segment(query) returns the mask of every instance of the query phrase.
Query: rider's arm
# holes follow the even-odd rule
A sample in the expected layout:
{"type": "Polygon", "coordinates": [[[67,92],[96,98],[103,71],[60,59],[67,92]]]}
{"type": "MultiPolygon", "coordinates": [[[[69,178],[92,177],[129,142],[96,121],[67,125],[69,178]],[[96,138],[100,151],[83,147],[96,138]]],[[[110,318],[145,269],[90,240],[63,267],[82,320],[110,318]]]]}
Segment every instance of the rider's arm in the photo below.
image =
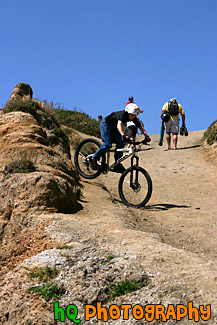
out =
{"type": "Polygon", "coordinates": [[[147,133],[143,126],[139,127],[139,128],[142,134],[147,135],[147,133]]]}
{"type": "Polygon", "coordinates": [[[183,107],[179,104],[178,103],[179,107],[179,112],[182,118],[182,125],[184,128],[185,124],[185,113],[183,107]]]}
{"type": "Polygon", "coordinates": [[[118,120],[117,127],[117,129],[121,135],[122,137],[124,134],[122,127],[122,121],[120,120],[118,120]]]}

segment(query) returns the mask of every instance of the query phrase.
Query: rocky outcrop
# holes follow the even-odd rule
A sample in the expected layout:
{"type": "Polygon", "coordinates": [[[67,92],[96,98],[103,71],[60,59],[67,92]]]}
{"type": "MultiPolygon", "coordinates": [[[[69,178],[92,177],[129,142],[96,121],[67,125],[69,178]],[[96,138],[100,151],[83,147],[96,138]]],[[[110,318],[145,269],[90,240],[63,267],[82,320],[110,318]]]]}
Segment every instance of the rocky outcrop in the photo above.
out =
{"type": "MultiPolygon", "coordinates": [[[[77,203],[76,192],[77,183],[75,171],[70,159],[69,146],[66,139],[60,139],[55,148],[55,134],[51,145],[50,140],[53,129],[46,129],[45,124],[45,112],[43,116],[44,121],[40,123],[30,114],[22,112],[11,112],[3,115],[0,119],[0,156],[1,180],[0,187],[1,191],[0,202],[2,208],[10,203],[11,210],[20,209],[25,212],[28,208],[36,207],[40,209],[51,208],[60,212],[72,212],[76,210],[77,203]],[[7,166],[12,163],[21,160],[31,160],[35,167],[35,172],[27,173],[18,173],[12,174],[7,172],[7,166]]],[[[3,216],[6,212],[1,208],[3,216]]]]}
{"type": "Polygon", "coordinates": [[[3,240],[5,233],[8,238],[18,231],[22,217],[31,211],[43,212],[50,211],[65,213],[74,213],[78,207],[77,197],[78,189],[78,181],[75,170],[72,164],[71,159],[69,142],[67,137],[54,117],[44,110],[40,103],[31,99],[32,95],[32,88],[27,84],[21,83],[16,85],[9,101],[6,105],[0,117],[0,227],[0,240],[3,240]],[[27,162],[31,162],[32,169],[26,170],[12,169],[13,164],[21,166],[27,162]]]}
{"type": "Polygon", "coordinates": [[[27,100],[31,100],[33,96],[33,91],[29,84],[23,82],[16,84],[16,85],[13,90],[8,102],[7,105],[9,105],[13,102],[22,101],[23,99],[27,100]]]}
{"type": "Polygon", "coordinates": [[[69,142],[67,137],[58,123],[52,115],[44,109],[40,102],[31,99],[32,95],[31,87],[27,84],[21,83],[16,86],[9,101],[4,108],[0,115],[0,240],[1,246],[0,269],[6,271],[15,265],[13,261],[14,257],[24,254],[31,255],[32,250],[25,246],[23,238],[37,237],[42,250],[49,240],[45,238],[42,230],[45,225],[41,220],[36,218],[36,215],[49,212],[71,213],[75,213],[79,207],[78,198],[79,184],[73,164],[72,166],[69,142]],[[31,233],[33,222],[37,225],[34,234],[31,233]],[[40,235],[37,233],[40,227],[40,235]]]}

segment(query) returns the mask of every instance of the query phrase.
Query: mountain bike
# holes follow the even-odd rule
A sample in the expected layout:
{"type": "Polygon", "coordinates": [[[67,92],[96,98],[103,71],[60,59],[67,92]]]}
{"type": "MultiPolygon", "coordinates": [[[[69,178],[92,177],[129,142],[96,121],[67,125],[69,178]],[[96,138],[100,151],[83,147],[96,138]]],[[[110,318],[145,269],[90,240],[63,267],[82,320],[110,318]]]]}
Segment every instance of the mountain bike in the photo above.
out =
{"type": "Polygon", "coordinates": [[[131,207],[138,208],[142,207],[147,204],[151,196],[152,192],[152,181],[150,176],[147,171],[143,168],[139,166],[139,158],[136,153],[143,150],[141,144],[148,145],[145,140],[134,142],[126,147],[119,149],[114,149],[112,148],[104,155],[97,162],[100,168],[96,170],[92,170],[89,160],[93,155],[101,146],[100,142],[93,138],[87,138],[80,143],[77,147],[75,151],[74,160],[75,166],[79,174],[83,177],[87,179],[93,179],[99,176],[101,173],[106,174],[110,171],[112,171],[113,167],[122,162],[131,156],[131,166],[122,173],[119,180],[118,186],[119,194],[121,199],[124,204],[131,207]],[[121,152],[125,154],[113,164],[109,165],[110,153],[114,152],[116,151],[121,152]]]}

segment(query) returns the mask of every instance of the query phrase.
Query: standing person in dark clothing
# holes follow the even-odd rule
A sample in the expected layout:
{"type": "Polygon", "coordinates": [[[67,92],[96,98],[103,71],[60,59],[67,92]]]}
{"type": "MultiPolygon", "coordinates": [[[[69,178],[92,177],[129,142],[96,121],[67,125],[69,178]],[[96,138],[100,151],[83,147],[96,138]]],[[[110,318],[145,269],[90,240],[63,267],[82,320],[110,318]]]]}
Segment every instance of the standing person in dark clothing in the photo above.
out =
{"type": "MultiPolygon", "coordinates": [[[[138,128],[132,120],[131,120],[127,122],[125,132],[124,130],[124,134],[135,139],[136,135],[138,131],[138,128]]],[[[134,99],[133,96],[130,96],[128,100],[129,100],[126,104],[126,106],[131,103],[134,103],[134,99]]],[[[144,113],[142,112],[144,111],[140,109],[142,108],[139,108],[139,112],[137,115],[139,115],[139,113],[144,113]]],[[[139,121],[142,126],[144,126],[143,122],[140,119],[139,121]]]]}
{"type": "Polygon", "coordinates": [[[133,103],[134,99],[133,96],[130,96],[127,103],[126,102],[126,106],[131,103],[133,103]]]}
{"type": "MultiPolygon", "coordinates": [[[[118,149],[124,147],[124,141],[130,142],[134,140],[125,135],[121,124],[127,123],[129,121],[133,121],[136,126],[140,129],[141,133],[147,137],[147,141],[150,141],[150,139],[146,132],[144,128],[138,120],[137,116],[141,110],[136,104],[130,102],[125,108],[125,110],[113,112],[102,120],[100,124],[101,135],[103,144],[93,156],[90,161],[92,169],[98,169],[97,160],[108,151],[112,147],[112,143],[116,143],[118,149]]],[[[119,163],[119,164],[114,167],[114,171],[122,173],[125,169],[123,165],[119,163]]],[[[115,152],[115,161],[122,157],[122,152],[115,152]]]]}
{"type": "Polygon", "coordinates": [[[99,115],[98,118],[98,122],[101,122],[103,119],[102,115],[99,115]]]}

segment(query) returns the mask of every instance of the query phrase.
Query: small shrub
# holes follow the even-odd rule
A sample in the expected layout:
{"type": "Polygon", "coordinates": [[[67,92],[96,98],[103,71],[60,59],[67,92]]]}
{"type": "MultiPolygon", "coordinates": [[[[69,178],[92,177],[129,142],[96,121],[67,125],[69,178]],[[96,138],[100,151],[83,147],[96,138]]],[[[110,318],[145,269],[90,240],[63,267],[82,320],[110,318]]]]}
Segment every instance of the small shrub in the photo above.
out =
{"type": "Polygon", "coordinates": [[[55,284],[48,282],[47,282],[40,286],[31,287],[26,291],[29,293],[34,293],[40,296],[47,301],[54,299],[59,300],[61,295],[62,295],[65,293],[65,289],[61,286],[62,287],[59,287],[55,284]]]}
{"type": "Polygon", "coordinates": [[[63,249],[69,249],[73,248],[73,246],[65,245],[60,245],[55,248],[62,250],[63,249]]]}
{"type": "Polygon", "coordinates": [[[65,293],[65,288],[64,290],[63,286],[59,286],[49,281],[53,279],[58,275],[59,271],[55,268],[51,268],[47,266],[43,267],[39,267],[29,268],[25,267],[25,269],[29,272],[27,276],[31,279],[35,279],[36,278],[40,280],[41,282],[45,282],[41,285],[31,287],[26,291],[29,293],[35,293],[43,298],[47,301],[51,300],[52,299],[60,299],[60,296],[65,293]]]}
{"type": "Polygon", "coordinates": [[[57,127],[55,127],[55,128],[51,130],[51,133],[49,137],[48,136],[48,141],[50,145],[55,145],[59,144],[61,138],[62,139],[63,139],[67,137],[66,135],[61,128],[57,127]]]}
{"type": "Polygon", "coordinates": [[[36,278],[43,282],[48,280],[53,279],[58,275],[59,272],[60,271],[55,268],[53,268],[53,269],[47,266],[43,267],[36,267],[31,269],[29,268],[24,268],[29,271],[28,277],[31,279],[36,278]]]}
{"type": "Polygon", "coordinates": [[[71,257],[69,254],[60,254],[61,256],[67,258],[67,259],[71,257]]]}
{"type": "Polygon", "coordinates": [[[110,254],[112,255],[108,255],[104,260],[103,259],[101,263],[103,264],[107,264],[108,263],[113,259],[117,257],[117,256],[110,254]]]}
{"type": "Polygon", "coordinates": [[[19,159],[21,160],[17,160],[6,165],[4,170],[4,174],[15,173],[30,173],[35,171],[36,169],[33,162],[31,160],[27,159],[19,159]]]}
{"type": "Polygon", "coordinates": [[[6,105],[3,109],[3,113],[5,114],[7,113],[20,111],[28,113],[32,115],[33,111],[34,108],[38,106],[35,106],[40,104],[34,104],[34,101],[30,100],[28,101],[16,101],[9,103],[11,104],[6,104],[6,105]]]}
{"type": "Polygon", "coordinates": [[[203,139],[206,140],[209,145],[212,145],[216,140],[217,142],[217,120],[212,123],[204,134],[203,139]]]}
{"type": "Polygon", "coordinates": [[[129,280],[127,279],[110,287],[108,293],[109,297],[111,300],[117,297],[122,296],[130,292],[136,291],[137,290],[141,288],[142,284],[142,282],[138,282],[135,280],[129,280]]]}

